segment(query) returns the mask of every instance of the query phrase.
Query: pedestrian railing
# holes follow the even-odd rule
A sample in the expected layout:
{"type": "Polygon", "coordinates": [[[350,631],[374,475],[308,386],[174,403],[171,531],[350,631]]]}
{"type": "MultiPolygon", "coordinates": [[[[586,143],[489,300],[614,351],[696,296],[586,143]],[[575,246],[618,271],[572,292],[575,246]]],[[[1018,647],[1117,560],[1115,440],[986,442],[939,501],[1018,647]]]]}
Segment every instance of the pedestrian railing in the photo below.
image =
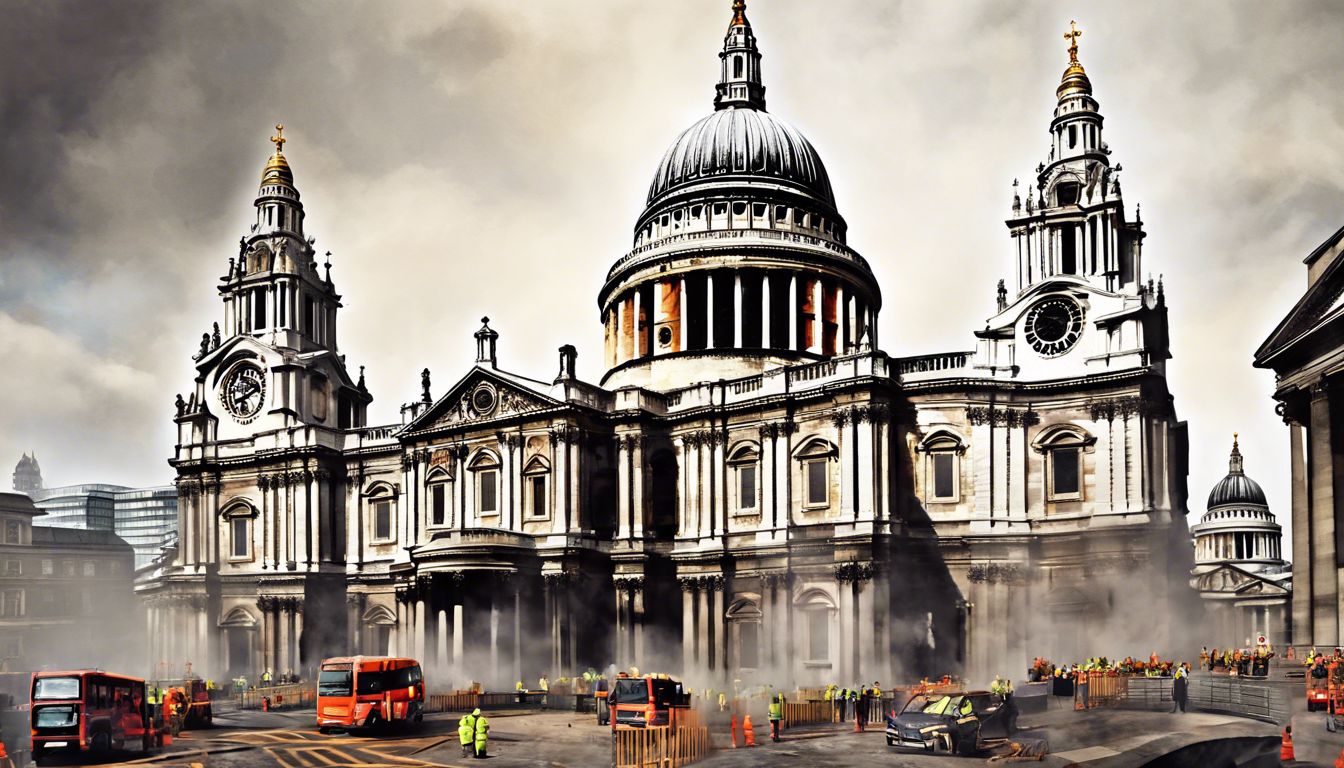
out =
{"type": "Polygon", "coordinates": [[[677,768],[688,765],[707,757],[712,748],[709,730],[693,710],[678,711],[672,725],[666,726],[637,728],[619,727],[613,731],[612,752],[612,768],[677,768]]]}
{"type": "Polygon", "coordinates": [[[1075,686],[1075,709],[1090,709],[1117,706],[1127,698],[1129,678],[1124,676],[1107,674],[1103,672],[1088,672],[1086,684],[1075,686]]]}

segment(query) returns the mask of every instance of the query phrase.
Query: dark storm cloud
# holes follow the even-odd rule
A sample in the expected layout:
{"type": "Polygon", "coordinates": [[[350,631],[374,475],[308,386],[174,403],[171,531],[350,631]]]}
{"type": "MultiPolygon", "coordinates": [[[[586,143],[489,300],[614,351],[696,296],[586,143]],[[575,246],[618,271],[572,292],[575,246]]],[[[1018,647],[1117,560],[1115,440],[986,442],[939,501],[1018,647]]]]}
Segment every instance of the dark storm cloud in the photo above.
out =
{"type": "MultiPolygon", "coordinates": [[[[495,318],[505,367],[544,378],[560,343],[575,343],[586,378],[600,377],[601,335],[593,300],[605,270],[628,246],[653,167],[676,133],[709,110],[728,0],[463,2],[10,2],[0,6],[0,374],[0,467],[34,448],[55,481],[167,481],[172,396],[190,387],[194,341],[220,315],[214,285],[251,220],[251,202],[276,121],[286,123],[287,149],[320,251],[333,250],[334,276],[343,295],[342,351],[367,368],[375,419],[392,420],[428,365],[439,388],[456,378],[472,358],[470,334],[482,313],[495,318]]],[[[1053,91],[1067,59],[1062,33],[1074,17],[1082,28],[1081,55],[1095,86],[1128,201],[1144,203],[1146,267],[1167,281],[1175,358],[1168,365],[1179,414],[1191,420],[1193,506],[1224,470],[1231,431],[1242,431],[1248,471],[1266,487],[1276,511],[1287,511],[1282,425],[1272,416],[1270,377],[1248,367],[1253,349],[1302,290],[1301,257],[1343,222],[1344,103],[1334,82],[1344,67],[1344,16],[1338,3],[967,3],[752,1],[771,111],[800,127],[824,157],[854,244],[874,265],[886,297],[881,338],[893,355],[968,348],[992,306],[995,282],[1009,272],[1008,208],[1013,177],[1026,180],[1045,154],[1053,91]]]]}

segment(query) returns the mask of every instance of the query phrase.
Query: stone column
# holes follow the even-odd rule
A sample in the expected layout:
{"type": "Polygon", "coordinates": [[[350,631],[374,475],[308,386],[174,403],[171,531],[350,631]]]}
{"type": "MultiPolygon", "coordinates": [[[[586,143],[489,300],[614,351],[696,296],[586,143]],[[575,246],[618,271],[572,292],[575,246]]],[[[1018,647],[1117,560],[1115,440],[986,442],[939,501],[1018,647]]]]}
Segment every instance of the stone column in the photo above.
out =
{"type": "Polygon", "coordinates": [[[426,659],[426,620],[428,611],[427,602],[423,594],[419,595],[414,603],[415,651],[415,659],[426,659]]]}
{"type": "Polygon", "coordinates": [[[453,626],[452,633],[452,661],[455,669],[461,671],[464,658],[464,605],[455,603],[452,607],[453,614],[452,619],[453,626]]]}
{"type": "Polygon", "coordinates": [[[799,298],[798,289],[798,277],[796,273],[790,276],[787,301],[788,335],[788,349],[795,351],[800,350],[798,331],[799,298]]]}
{"type": "Polygon", "coordinates": [[[1334,458],[1332,454],[1331,391],[1322,383],[1312,388],[1309,413],[1310,511],[1311,521],[1310,536],[1312,555],[1310,562],[1313,614],[1311,641],[1318,645],[1339,645],[1339,570],[1337,566],[1334,486],[1334,458]]]}
{"type": "Polygon", "coordinates": [[[642,577],[633,583],[631,594],[631,622],[633,629],[633,658],[638,666],[645,667],[645,649],[644,626],[645,609],[644,600],[644,581],[642,577]]]}
{"type": "Polygon", "coordinates": [[[643,453],[643,435],[630,435],[631,441],[630,450],[631,462],[631,494],[632,534],[635,539],[642,539],[644,532],[644,526],[646,511],[646,505],[643,486],[646,475],[643,453]]]}
{"type": "Polygon", "coordinates": [[[841,517],[857,519],[859,515],[858,489],[856,482],[860,485],[873,482],[871,474],[859,474],[856,481],[855,469],[857,462],[858,442],[855,437],[859,412],[842,406],[832,414],[833,423],[835,427],[838,441],[838,480],[839,496],[834,501],[841,517]]]}
{"type": "Polygon", "coordinates": [[[293,625],[293,671],[297,674],[303,674],[304,664],[311,661],[304,653],[303,635],[304,631],[304,624],[303,603],[301,598],[296,598],[296,606],[292,609],[293,625]]]}
{"type": "Polygon", "coordinates": [[[835,304],[835,312],[834,320],[837,326],[835,345],[835,354],[846,354],[849,350],[849,332],[847,321],[846,303],[847,299],[844,283],[837,283],[835,304]]]}
{"type": "MultiPolygon", "coordinates": [[[[1305,455],[1306,430],[1302,424],[1285,417],[1289,428],[1291,483],[1291,529],[1293,533],[1291,560],[1295,563],[1310,564],[1312,559],[1311,546],[1310,516],[1305,455]]],[[[1296,645],[1309,645],[1313,628],[1313,609],[1311,597],[1313,593],[1312,567],[1303,567],[1294,572],[1291,610],[1293,626],[1299,637],[1294,638],[1296,645]]]]}
{"type": "Polygon", "coordinates": [[[679,281],[678,304],[678,316],[679,320],[678,327],[678,349],[685,350],[689,349],[688,342],[688,329],[690,322],[687,312],[687,288],[685,279],[683,276],[679,281]]]}
{"type": "Polygon", "coordinates": [[[871,413],[864,413],[857,420],[854,430],[856,446],[856,462],[858,469],[859,486],[857,490],[857,520],[870,520],[875,519],[876,504],[874,498],[875,487],[878,481],[875,471],[874,460],[875,443],[874,436],[874,425],[871,413]]]}
{"type": "Polygon", "coordinates": [[[642,288],[636,287],[633,292],[633,310],[634,356],[636,358],[644,356],[646,347],[645,324],[641,322],[643,311],[643,293],[642,288]]]}
{"type": "Polygon", "coordinates": [[[635,469],[631,463],[632,435],[620,435],[616,437],[617,455],[617,500],[618,522],[617,539],[629,539],[632,534],[632,476],[635,469]]]}
{"type": "Polygon", "coordinates": [[[771,326],[771,296],[769,272],[763,272],[761,278],[761,347],[765,349],[772,349],[771,326]]]}
{"type": "Polygon", "coordinates": [[[713,662],[709,617],[713,610],[712,591],[706,583],[702,582],[699,591],[694,594],[698,607],[696,618],[697,625],[696,640],[696,659],[700,667],[712,678],[713,662]]]}
{"type": "Polygon", "coordinates": [[[742,280],[740,271],[735,270],[733,275],[734,285],[734,310],[733,314],[734,320],[734,347],[740,349],[743,345],[743,327],[744,321],[742,280]]]}
{"type": "Polygon", "coordinates": [[[449,651],[449,621],[447,611],[440,609],[435,612],[435,664],[440,675],[446,674],[450,658],[449,651]]]}
{"type": "Polygon", "coordinates": [[[721,672],[720,681],[727,684],[731,672],[728,667],[726,625],[724,618],[725,611],[724,596],[725,585],[722,577],[712,577],[710,584],[710,594],[712,609],[712,613],[710,617],[714,644],[714,658],[716,667],[721,672]]]}
{"type": "Polygon", "coordinates": [[[812,299],[813,305],[812,336],[813,344],[807,349],[812,352],[822,353],[824,349],[824,286],[822,278],[818,277],[811,280],[812,299]]]}
{"type": "Polygon", "coordinates": [[[696,593],[694,580],[684,576],[680,581],[682,596],[682,630],[683,680],[687,679],[696,669],[695,607],[696,593]]]}
{"type": "Polygon", "coordinates": [[[876,658],[875,629],[879,621],[874,609],[874,594],[876,589],[871,572],[865,577],[860,577],[856,583],[859,590],[858,599],[858,620],[857,634],[858,646],[857,661],[858,667],[856,671],[861,681],[876,679],[878,658],[876,658]]]}
{"type": "Polygon", "coordinates": [[[714,272],[710,271],[705,274],[706,282],[705,302],[706,312],[706,349],[711,349],[715,347],[714,328],[714,281],[714,272]]]}

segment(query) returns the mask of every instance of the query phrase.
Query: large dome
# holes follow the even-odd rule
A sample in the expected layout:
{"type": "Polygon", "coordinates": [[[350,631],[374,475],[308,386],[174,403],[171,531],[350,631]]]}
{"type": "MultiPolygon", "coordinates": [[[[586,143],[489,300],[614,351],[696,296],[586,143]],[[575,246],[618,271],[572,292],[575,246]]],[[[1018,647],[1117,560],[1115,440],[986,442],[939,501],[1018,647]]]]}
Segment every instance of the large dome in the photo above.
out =
{"type": "Polygon", "coordinates": [[[1208,498],[1207,508],[1228,505],[1252,505],[1267,506],[1267,499],[1265,493],[1258,483],[1241,473],[1233,473],[1226,476],[1214,486],[1208,498]]]}
{"type": "Polygon", "coordinates": [[[684,186],[730,176],[748,179],[758,178],[789,184],[835,208],[833,195],[827,172],[816,150],[799,131],[768,113],[754,108],[745,107],[718,110],[695,123],[678,137],[664,154],[650,187],[647,202],[650,207],[662,196],[684,186]]]}

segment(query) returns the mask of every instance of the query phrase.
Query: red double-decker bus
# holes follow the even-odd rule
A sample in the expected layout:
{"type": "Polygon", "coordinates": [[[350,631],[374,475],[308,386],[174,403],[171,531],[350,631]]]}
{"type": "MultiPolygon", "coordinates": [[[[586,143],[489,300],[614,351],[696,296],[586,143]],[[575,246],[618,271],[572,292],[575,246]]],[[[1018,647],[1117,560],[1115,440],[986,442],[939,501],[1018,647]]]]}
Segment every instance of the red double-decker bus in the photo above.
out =
{"type": "Polygon", "coordinates": [[[323,660],[319,673],[317,693],[317,724],[320,732],[327,733],[336,730],[370,729],[389,724],[418,724],[422,721],[425,696],[424,678],[418,661],[408,658],[354,656],[323,660]]]}
{"type": "Polygon", "coordinates": [[[104,757],[114,750],[146,752],[153,746],[154,733],[152,712],[147,702],[144,679],[93,670],[69,671],[44,671],[33,675],[31,687],[31,713],[32,752],[35,762],[52,750],[92,751],[104,757]]]}

